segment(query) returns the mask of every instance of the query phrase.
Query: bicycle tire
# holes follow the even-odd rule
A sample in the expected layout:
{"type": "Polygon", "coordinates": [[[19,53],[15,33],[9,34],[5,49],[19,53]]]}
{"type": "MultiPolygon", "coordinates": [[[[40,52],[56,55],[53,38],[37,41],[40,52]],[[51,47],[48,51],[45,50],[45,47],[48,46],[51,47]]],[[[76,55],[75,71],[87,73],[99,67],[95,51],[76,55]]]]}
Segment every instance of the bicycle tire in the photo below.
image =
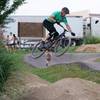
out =
{"type": "Polygon", "coordinates": [[[71,38],[70,37],[65,37],[66,38],[60,39],[56,42],[55,49],[54,49],[54,52],[56,57],[57,56],[57,57],[62,56],[63,54],[66,53],[67,50],[67,51],[71,44],[71,38]],[[64,40],[64,41],[63,40],[64,40]],[[63,42],[62,42],[63,41],[63,42]]]}
{"type": "Polygon", "coordinates": [[[36,59],[42,56],[45,52],[45,50],[40,50],[38,47],[40,46],[41,42],[39,42],[33,47],[32,52],[32,56],[35,60],[36,59]]]}

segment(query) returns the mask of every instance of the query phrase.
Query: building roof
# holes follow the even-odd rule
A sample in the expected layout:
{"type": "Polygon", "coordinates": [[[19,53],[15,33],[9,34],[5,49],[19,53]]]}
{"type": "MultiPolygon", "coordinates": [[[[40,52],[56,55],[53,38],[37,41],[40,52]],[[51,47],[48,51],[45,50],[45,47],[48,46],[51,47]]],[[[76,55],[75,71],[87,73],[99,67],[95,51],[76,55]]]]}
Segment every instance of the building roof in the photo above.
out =
{"type": "Polygon", "coordinates": [[[89,17],[89,15],[90,11],[88,10],[84,10],[82,11],[74,12],[70,13],[70,16],[83,16],[84,18],[89,17]]]}
{"type": "Polygon", "coordinates": [[[90,13],[89,16],[91,16],[100,17],[100,14],[98,14],[90,13]]]}

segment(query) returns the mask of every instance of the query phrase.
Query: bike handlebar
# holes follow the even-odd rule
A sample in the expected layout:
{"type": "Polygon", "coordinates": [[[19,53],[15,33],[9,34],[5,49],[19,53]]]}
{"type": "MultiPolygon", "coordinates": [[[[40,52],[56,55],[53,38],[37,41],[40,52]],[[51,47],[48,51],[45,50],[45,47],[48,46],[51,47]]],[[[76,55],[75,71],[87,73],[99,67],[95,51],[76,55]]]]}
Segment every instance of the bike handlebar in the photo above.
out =
{"type": "Polygon", "coordinates": [[[59,23],[58,25],[62,27],[64,30],[65,31],[70,32],[68,30],[63,27],[64,26],[59,23]]]}
{"type": "MultiPolygon", "coordinates": [[[[65,31],[69,32],[69,31],[64,28],[62,24],[61,26],[60,22],[58,25],[62,27],[64,30],[65,31]]],[[[71,32],[70,32],[73,37],[74,35],[75,37],[75,33],[71,32]]]]}

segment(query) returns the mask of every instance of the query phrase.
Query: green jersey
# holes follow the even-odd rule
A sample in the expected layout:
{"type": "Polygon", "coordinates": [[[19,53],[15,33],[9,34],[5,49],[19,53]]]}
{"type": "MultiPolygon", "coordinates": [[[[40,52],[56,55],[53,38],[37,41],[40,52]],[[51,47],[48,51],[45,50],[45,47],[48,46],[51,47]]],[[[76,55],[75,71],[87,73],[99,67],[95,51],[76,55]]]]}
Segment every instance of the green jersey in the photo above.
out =
{"type": "MultiPolygon", "coordinates": [[[[65,16],[61,16],[61,12],[59,11],[57,11],[51,14],[53,15],[50,16],[54,16],[55,20],[59,22],[63,22],[67,25],[68,24],[67,20],[65,16]]],[[[49,19],[48,17],[48,21],[53,22],[49,19]]]]}

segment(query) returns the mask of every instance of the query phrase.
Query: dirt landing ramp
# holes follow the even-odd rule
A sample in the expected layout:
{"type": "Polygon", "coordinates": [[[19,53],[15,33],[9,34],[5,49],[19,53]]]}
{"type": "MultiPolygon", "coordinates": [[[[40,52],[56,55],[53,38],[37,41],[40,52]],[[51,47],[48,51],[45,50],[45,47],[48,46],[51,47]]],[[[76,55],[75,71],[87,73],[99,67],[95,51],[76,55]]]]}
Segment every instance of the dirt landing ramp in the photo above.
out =
{"type": "Polygon", "coordinates": [[[100,85],[89,81],[84,80],[77,78],[67,78],[56,82],[55,83],[45,87],[35,88],[37,89],[31,89],[27,94],[23,96],[24,97],[18,100],[100,100],[100,85]]]}
{"type": "Polygon", "coordinates": [[[77,52],[96,52],[100,53],[100,44],[93,44],[89,45],[90,44],[86,45],[83,45],[79,47],[76,51],[77,52]]]}

